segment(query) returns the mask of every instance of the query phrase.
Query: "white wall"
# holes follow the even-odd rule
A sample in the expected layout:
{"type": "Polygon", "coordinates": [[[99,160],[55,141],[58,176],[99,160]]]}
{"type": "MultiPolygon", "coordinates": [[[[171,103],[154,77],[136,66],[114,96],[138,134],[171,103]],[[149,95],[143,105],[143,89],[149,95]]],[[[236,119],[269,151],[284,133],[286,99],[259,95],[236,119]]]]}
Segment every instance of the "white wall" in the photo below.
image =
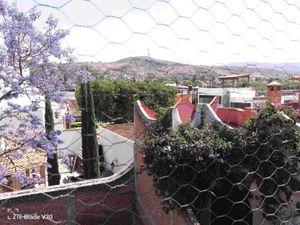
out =
{"type": "MultiPolygon", "coordinates": [[[[98,134],[98,143],[103,146],[103,150],[104,160],[106,164],[108,169],[110,169],[110,166],[113,161],[116,165],[112,170],[115,174],[127,164],[133,163],[134,152],[133,151],[133,146],[134,142],[130,140],[111,131],[104,128],[100,128],[97,130],[98,134]]],[[[81,152],[81,144],[82,146],[81,137],[81,128],[74,129],[70,129],[62,131],[60,138],[65,142],[59,146],[59,150],[63,151],[67,154],[74,154],[77,152],[81,152]]]]}
{"type": "Polygon", "coordinates": [[[175,130],[176,130],[176,129],[182,122],[179,115],[178,110],[177,108],[172,108],[172,129],[175,130]]]}
{"type": "Polygon", "coordinates": [[[73,129],[63,130],[59,138],[63,141],[63,144],[59,145],[58,149],[61,151],[63,151],[67,154],[74,154],[77,152],[81,152],[81,147],[82,143],[81,138],[81,128],[77,128],[73,129]]]}
{"type": "Polygon", "coordinates": [[[108,166],[112,164],[113,160],[116,165],[112,171],[115,173],[121,169],[127,164],[127,165],[133,163],[134,157],[134,153],[133,148],[134,142],[109,130],[104,128],[99,128],[98,130],[99,140],[99,144],[103,145],[103,150],[104,160],[108,166]]]}

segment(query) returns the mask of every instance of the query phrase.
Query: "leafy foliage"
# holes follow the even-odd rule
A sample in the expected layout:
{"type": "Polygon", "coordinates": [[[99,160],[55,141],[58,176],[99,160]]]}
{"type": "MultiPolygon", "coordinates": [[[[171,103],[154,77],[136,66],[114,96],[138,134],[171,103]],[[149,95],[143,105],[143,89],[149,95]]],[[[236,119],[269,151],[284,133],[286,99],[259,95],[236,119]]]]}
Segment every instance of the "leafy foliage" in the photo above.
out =
{"type": "MultiPolygon", "coordinates": [[[[177,92],[176,88],[167,86],[163,84],[156,82],[147,83],[145,82],[131,82],[116,80],[117,81],[99,80],[95,80],[91,82],[95,107],[96,118],[101,121],[105,122],[109,122],[113,121],[117,119],[123,121],[133,121],[133,102],[137,100],[143,100],[147,106],[159,113],[164,111],[168,107],[174,104],[174,98],[177,92]]],[[[80,89],[76,89],[76,98],[80,105],[80,89]]]]}
{"type": "Polygon", "coordinates": [[[296,178],[299,172],[297,167],[299,151],[299,132],[292,122],[276,111],[271,105],[267,105],[265,109],[260,112],[243,127],[238,129],[231,129],[218,123],[214,123],[201,129],[194,128],[189,125],[182,125],[175,131],[170,131],[167,127],[163,127],[160,122],[153,124],[146,136],[144,149],[145,157],[145,162],[152,173],[157,193],[162,199],[163,208],[168,211],[174,209],[183,210],[191,208],[202,224],[207,224],[209,209],[211,214],[210,218],[216,224],[224,223],[223,219],[229,218],[233,220],[244,219],[251,223],[251,210],[249,199],[253,197],[253,193],[259,194],[260,199],[259,204],[263,211],[264,216],[275,223],[292,215],[285,213],[283,218],[280,212],[290,209],[289,201],[293,193],[300,190],[299,182],[296,178]],[[251,190],[253,185],[257,187],[257,192],[251,190]],[[233,208],[240,212],[235,214],[233,208]]]}

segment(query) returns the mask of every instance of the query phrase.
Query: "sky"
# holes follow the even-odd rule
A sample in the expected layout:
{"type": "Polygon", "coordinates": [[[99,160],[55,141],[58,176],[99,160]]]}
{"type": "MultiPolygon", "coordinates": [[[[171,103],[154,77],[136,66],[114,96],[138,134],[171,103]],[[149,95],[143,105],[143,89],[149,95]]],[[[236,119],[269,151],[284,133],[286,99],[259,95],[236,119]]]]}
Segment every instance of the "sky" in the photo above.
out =
{"type": "MultiPolygon", "coordinates": [[[[234,62],[256,62],[285,63],[289,62],[298,63],[300,59],[300,7],[299,0],[204,0],[72,0],[16,0],[19,10],[26,11],[35,8],[42,12],[41,21],[45,19],[50,13],[59,19],[59,26],[64,29],[69,29],[70,33],[63,43],[66,46],[74,48],[79,61],[96,61],[109,62],[132,56],[150,56],[155,58],[199,65],[221,65],[234,62]]],[[[40,21],[36,26],[43,26],[40,21]]]]}

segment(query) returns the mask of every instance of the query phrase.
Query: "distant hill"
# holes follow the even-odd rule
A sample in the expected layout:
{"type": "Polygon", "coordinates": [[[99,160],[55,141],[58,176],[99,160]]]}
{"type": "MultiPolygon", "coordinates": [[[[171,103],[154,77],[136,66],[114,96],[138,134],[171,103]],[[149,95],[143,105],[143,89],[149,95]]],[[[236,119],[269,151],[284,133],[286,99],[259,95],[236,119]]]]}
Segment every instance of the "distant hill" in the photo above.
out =
{"type": "Polygon", "coordinates": [[[243,62],[240,62],[236,63],[232,63],[228,64],[228,66],[241,67],[264,69],[274,70],[275,71],[284,73],[292,75],[300,74],[300,63],[281,63],[277,64],[267,63],[247,62],[249,63],[243,62]]]}
{"type": "Polygon", "coordinates": [[[223,66],[192,65],[168,61],[156,59],[149,57],[142,56],[140,57],[133,57],[125,58],[115,62],[91,62],[83,63],[86,65],[102,74],[107,79],[115,79],[134,80],[138,81],[143,80],[176,80],[180,81],[186,79],[195,79],[209,82],[213,82],[218,76],[245,73],[250,73],[252,78],[259,78],[265,80],[272,78],[279,79],[287,79],[294,74],[300,74],[300,65],[294,64],[284,64],[256,63],[233,63],[223,66]]]}

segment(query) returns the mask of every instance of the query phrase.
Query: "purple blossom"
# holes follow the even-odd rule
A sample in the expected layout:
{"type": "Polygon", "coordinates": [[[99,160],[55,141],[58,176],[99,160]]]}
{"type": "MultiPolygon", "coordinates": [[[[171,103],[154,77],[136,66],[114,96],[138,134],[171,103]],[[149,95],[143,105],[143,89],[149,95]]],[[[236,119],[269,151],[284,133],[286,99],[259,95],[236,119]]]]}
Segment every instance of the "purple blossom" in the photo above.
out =
{"type": "MultiPolygon", "coordinates": [[[[60,132],[56,131],[46,134],[42,123],[38,117],[32,113],[38,111],[44,102],[43,98],[38,96],[48,95],[52,101],[60,103],[63,96],[63,92],[70,88],[74,88],[77,84],[94,79],[89,72],[78,68],[74,63],[74,57],[72,51],[61,47],[62,40],[68,35],[68,31],[59,29],[57,20],[52,15],[47,19],[45,29],[40,31],[34,27],[34,22],[38,20],[41,14],[36,10],[32,10],[26,13],[19,12],[15,4],[9,5],[7,2],[0,0],[0,15],[5,18],[0,22],[0,33],[3,38],[3,42],[0,47],[0,83],[3,84],[0,88],[0,95],[1,101],[6,101],[7,108],[2,109],[0,136],[12,143],[15,149],[10,155],[12,159],[21,158],[30,148],[38,151],[43,150],[50,158],[56,153],[57,145],[63,143],[59,138],[60,132]],[[17,101],[17,105],[15,100],[21,96],[28,96],[29,104],[17,101]],[[68,62],[63,64],[55,62],[68,62]]],[[[26,178],[26,174],[20,172],[14,175],[17,180],[24,186],[37,182],[37,178],[32,179],[26,178]]],[[[5,177],[7,174],[6,165],[0,165],[0,183],[8,182],[5,177]]],[[[72,120],[70,115],[68,119],[72,120]]]]}
{"type": "Polygon", "coordinates": [[[25,172],[22,171],[20,172],[21,171],[14,173],[13,177],[20,183],[21,187],[27,186],[27,181],[25,172]]]}
{"type": "Polygon", "coordinates": [[[7,178],[5,177],[8,175],[7,170],[8,169],[4,166],[2,165],[0,165],[0,184],[7,184],[8,182],[7,178]]]}
{"type": "Polygon", "coordinates": [[[196,161],[203,161],[203,157],[199,155],[196,157],[196,161]]]}
{"type": "Polygon", "coordinates": [[[45,181],[43,179],[39,177],[39,173],[37,169],[32,169],[32,172],[35,173],[36,176],[34,177],[28,177],[23,171],[19,171],[15,173],[14,173],[13,177],[19,182],[22,188],[31,185],[39,184],[45,181]]]}
{"type": "Polygon", "coordinates": [[[52,168],[52,165],[47,162],[46,164],[45,162],[45,167],[48,168],[52,168]]]}
{"type": "Polygon", "coordinates": [[[31,122],[32,128],[37,128],[41,126],[41,122],[38,117],[34,116],[31,118],[31,122]]]}
{"type": "Polygon", "coordinates": [[[70,123],[71,123],[75,121],[75,117],[73,115],[67,114],[65,116],[65,120],[70,123]]]}
{"type": "Polygon", "coordinates": [[[67,166],[69,166],[71,162],[70,161],[69,155],[62,151],[60,153],[60,157],[62,157],[62,163],[66,165],[67,166]]]}

